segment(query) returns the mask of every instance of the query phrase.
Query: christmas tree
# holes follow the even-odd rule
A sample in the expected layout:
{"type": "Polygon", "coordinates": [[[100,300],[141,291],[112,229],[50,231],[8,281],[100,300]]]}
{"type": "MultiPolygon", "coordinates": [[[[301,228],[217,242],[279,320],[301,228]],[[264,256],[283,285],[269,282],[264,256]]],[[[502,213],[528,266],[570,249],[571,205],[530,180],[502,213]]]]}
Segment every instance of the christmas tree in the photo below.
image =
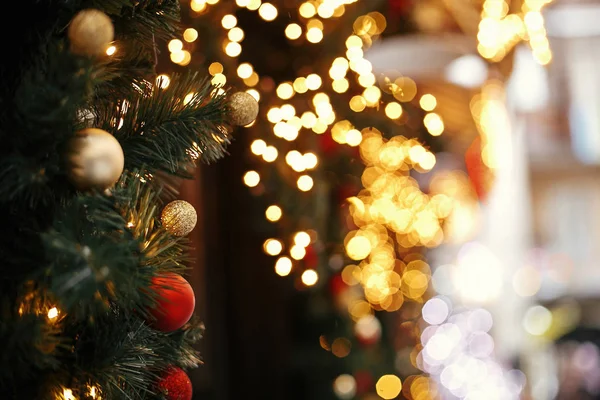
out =
{"type": "Polygon", "coordinates": [[[16,34],[4,23],[4,36],[12,38],[4,50],[11,56],[2,66],[0,134],[2,138],[0,165],[1,240],[2,272],[0,276],[0,399],[192,399],[191,383],[183,369],[196,367],[201,361],[193,345],[202,335],[202,325],[193,315],[195,300],[191,287],[184,277],[189,243],[185,236],[195,227],[197,216],[193,206],[178,198],[177,183],[188,177],[198,162],[212,162],[223,156],[233,125],[248,125],[257,115],[258,103],[247,93],[231,93],[198,73],[158,76],[157,62],[160,45],[178,35],[179,5],[178,0],[85,0],[40,2],[31,0],[14,3],[14,26],[26,27],[16,34]]]}

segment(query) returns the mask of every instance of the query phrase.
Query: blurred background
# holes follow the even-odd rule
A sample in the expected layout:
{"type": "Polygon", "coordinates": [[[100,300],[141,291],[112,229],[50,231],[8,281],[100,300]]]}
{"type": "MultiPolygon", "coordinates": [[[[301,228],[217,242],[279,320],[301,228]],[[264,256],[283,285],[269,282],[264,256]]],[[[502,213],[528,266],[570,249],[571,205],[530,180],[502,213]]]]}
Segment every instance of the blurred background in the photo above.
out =
{"type": "Polygon", "coordinates": [[[247,91],[260,101],[261,113],[255,122],[239,131],[224,162],[199,168],[197,180],[183,187],[184,196],[199,209],[199,228],[192,234],[196,253],[192,271],[198,311],[208,330],[201,346],[206,364],[193,374],[196,399],[375,399],[558,400],[600,399],[600,265],[600,83],[597,70],[600,39],[600,2],[593,0],[187,0],[182,3],[184,36],[168,43],[160,54],[161,84],[166,85],[170,75],[189,69],[209,73],[213,82],[247,91]]]}

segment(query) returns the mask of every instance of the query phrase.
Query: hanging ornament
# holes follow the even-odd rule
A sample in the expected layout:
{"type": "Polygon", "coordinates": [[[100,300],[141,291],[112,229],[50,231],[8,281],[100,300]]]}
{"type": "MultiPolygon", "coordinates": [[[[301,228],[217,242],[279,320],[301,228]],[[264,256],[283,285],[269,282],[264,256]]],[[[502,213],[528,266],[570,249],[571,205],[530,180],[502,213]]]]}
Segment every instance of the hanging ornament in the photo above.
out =
{"type": "Polygon", "coordinates": [[[161,377],[157,385],[160,393],[163,394],[166,400],[191,400],[193,391],[192,388],[192,384],[187,374],[179,367],[170,366],[161,377]]]}
{"type": "Polygon", "coordinates": [[[175,200],[166,205],[161,214],[161,221],[166,230],[173,235],[181,237],[189,234],[194,228],[197,222],[197,213],[193,206],[189,203],[183,200],[175,200]]]}
{"type": "Polygon", "coordinates": [[[68,34],[72,52],[79,55],[92,56],[97,56],[104,53],[110,44],[114,39],[114,28],[111,19],[104,12],[94,9],[85,9],[76,14],[69,25],[68,34]]]}
{"type": "Polygon", "coordinates": [[[86,128],[76,133],[75,137],[70,140],[67,146],[66,162],[68,178],[75,187],[80,190],[98,189],[103,190],[108,188],[118,181],[123,171],[124,165],[124,158],[123,151],[119,143],[114,136],[103,130],[95,128],[86,128]]]}
{"type": "Polygon", "coordinates": [[[152,288],[157,294],[157,303],[154,308],[149,310],[154,319],[151,323],[154,328],[163,332],[170,332],[179,329],[189,321],[194,311],[195,305],[195,297],[191,286],[183,277],[175,273],[165,273],[152,279],[152,288]]]}
{"type": "Polygon", "coordinates": [[[231,109],[231,119],[234,124],[240,126],[244,126],[253,122],[257,117],[259,110],[259,105],[255,98],[251,95],[245,92],[239,92],[232,94],[229,100],[229,104],[231,109]]]}

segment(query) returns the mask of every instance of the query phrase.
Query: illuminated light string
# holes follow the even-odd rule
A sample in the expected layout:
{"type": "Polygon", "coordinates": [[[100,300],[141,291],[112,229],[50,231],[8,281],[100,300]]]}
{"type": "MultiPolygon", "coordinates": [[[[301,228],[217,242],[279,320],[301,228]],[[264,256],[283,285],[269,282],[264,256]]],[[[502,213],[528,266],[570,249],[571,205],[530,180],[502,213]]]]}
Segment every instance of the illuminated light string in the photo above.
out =
{"type": "MultiPolygon", "coordinates": [[[[377,337],[381,332],[381,325],[373,314],[374,310],[397,311],[407,301],[423,302],[431,277],[431,268],[419,253],[398,254],[391,243],[408,250],[418,246],[435,247],[445,239],[443,222],[451,213],[454,203],[451,197],[443,193],[423,193],[416,182],[409,174],[410,170],[428,172],[435,166],[436,156],[415,140],[398,137],[387,140],[378,130],[356,128],[347,120],[339,120],[327,91],[346,94],[354,78],[363,89],[347,104],[352,111],[358,113],[379,107],[385,95],[391,95],[394,99],[386,102],[381,112],[392,121],[401,118],[404,112],[402,104],[412,102],[417,94],[416,82],[406,76],[377,82],[371,63],[364,58],[364,47],[370,45],[373,36],[382,34],[387,24],[383,14],[374,12],[358,17],[354,23],[354,33],[345,40],[346,52],[332,60],[327,76],[311,73],[277,85],[274,92],[281,103],[267,110],[267,120],[272,126],[272,138],[265,137],[253,141],[249,148],[253,155],[268,163],[282,158],[295,176],[297,189],[301,192],[311,192],[315,181],[309,172],[319,167],[319,160],[314,153],[295,150],[284,152],[276,147],[277,138],[293,143],[304,128],[320,135],[331,129],[333,139],[338,143],[358,148],[365,166],[361,179],[365,189],[349,199],[351,215],[358,229],[347,234],[344,245],[347,255],[357,263],[342,268],[342,279],[351,286],[360,285],[364,297],[348,304],[348,312],[354,321],[357,335],[377,337]],[[287,102],[299,95],[309,96],[309,109],[299,110],[287,102]]],[[[291,42],[303,38],[310,43],[320,43],[324,36],[325,20],[342,16],[346,6],[357,1],[323,0],[319,2],[307,1],[298,6],[299,20],[286,25],[284,34],[291,42]]],[[[269,238],[263,245],[264,252],[276,258],[274,269],[279,276],[289,276],[295,269],[295,264],[306,256],[306,249],[314,240],[305,232],[297,232],[288,243],[278,238],[269,238]]],[[[415,399],[432,392],[436,383],[425,377],[419,376],[404,384],[395,375],[385,375],[377,378],[376,391],[381,398],[394,398],[408,390],[415,399]]],[[[225,55],[234,59],[241,53],[244,34],[233,14],[222,17],[221,24],[226,34],[221,47],[225,55]]],[[[423,124],[433,137],[444,133],[444,122],[436,111],[437,101],[432,94],[424,94],[418,102],[425,113],[423,124]]],[[[279,10],[271,3],[252,0],[236,0],[236,5],[255,11],[267,22],[278,18],[279,10]]],[[[260,94],[255,88],[260,78],[250,63],[240,63],[234,71],[255,98],[260,99],[260,94]]],[[[194,40],[194,31],[186,30],[182,41],[170,41],[169,46],[172,61],[181,64],[187,62],[185,46],[194,40]]],[[[351,398],[357,387],[351,376],[340,376],[334,383],[334,389],[340,398],[351,398]]],[[[215,61],[208,68],[215,84],[224,85],[227,81],[223,65],[215,61]]],[[[309,268],[298,272],[304,286],[315,286],[320,280],[317,270],[309,268]]],[[[279,205],[273,204],[265,210],[265,219],[274,223],[280,221],[285,212],[279,205]]],[[[261,181],[260,172],[251,170],[242,179],[249,188],[257,187],[261,181]]],[[[191,9],[200,13],[216,1],[191,0],[191,9]]]]}
{"type": "Polygon", "coordinates": [[[477,37],[479,42],[478,49],[481,56],[495,62],[501,61],[518,42],[525,41],[530,45],[535,60],[542,65],[546,65],[552,60],[552,56],[541,10],[553,0],[524,0],[519,14],[509,14],[509,3],[505,0],[486,0],[483,5],[483,9],[477,37]]]}

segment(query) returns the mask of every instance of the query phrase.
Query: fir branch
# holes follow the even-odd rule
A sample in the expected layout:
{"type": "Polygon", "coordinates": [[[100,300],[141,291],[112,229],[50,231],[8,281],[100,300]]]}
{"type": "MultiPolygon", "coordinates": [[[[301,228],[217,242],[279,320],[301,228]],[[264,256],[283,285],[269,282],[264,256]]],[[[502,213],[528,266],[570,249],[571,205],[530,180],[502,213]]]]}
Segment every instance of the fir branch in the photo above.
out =
{"type": "Polygon", "coordinates": [[[119,189],[115,191],[115,202],[122,215],[127,222],[127,227],[135,239],[139,241],[141,257],[139,266],[146,267],[153,267],[157,272],[176,272],[181,273],[186,267],[184,263],[189,260],[187,255],[188,245],[188,239],[176,237],[167,232],[161,225],[159,219],[162,204],[161,197],[161,189],[151,176],[142,177],[141,171],[133,173],[125,173],[118,185],[119,189]]]}
{"type": "Polygon", "coordinates": [[[38,157],[46,157],[50,154],[56,153],[60,145],[73,134],[73,129],[78,117],[77,112],[90,95],[92,91],[95,68],[90,59],[73,55],[65,46],[65,42],[60,42],[51,46],[46,55],[39,60],[35,67],[26,73],[14,97],[15,109],[13,132],[3,131],[3,139],[6,147],[19,149],[23,154],[38,157]]]}
{"type": "Polygon", "coordinates": [[[134,169],[145,164],[150,172],[162,171],[181,176],[188,176],[188,170],[198,158],[206,162],[211,162],[223,156],[225,152],[225,146],[230,140],[230,127],[227,116],[226,93],[216,94],[219,88],[211,84],[209,79],[196,73],[191,73],[181,76],[173,76],[169,86],[165,89],[145,87],[132,98],[108,106],[96,112],[104,129],[112,131],[124,150],[126,169],[134,169]],[[121,116],[122,125],[115,130],[115,108],[121,116]]]}
{"type": "Polygon", "coordinates": [[[139,267],[139,243],[125,228],[125,222],[109,198],[99,195],[81,195],[76,197],[58,212],[53,229],[41,235],[42,241],[48,262],[48,266],[37,279],[47,283],[48,289],[61,300],[61,305],[66,312],[83,320],[87,319],[91,320],[108,309],[113,302],[127,309],[137,309],[141,312],[154,303],[154,295],[145,290],[150,284],[153,273],[152,267],[139,267]]]}
{"type": "Polygon", "coordinates": [[[90,384],[97,386],[105,399],[140,399],[149,398],[156,399],[160,397],[156,390],[156,384],[162,372],[172,365],[187,367],[197,366],[200,362],[197,352],[192,347],[193,343],[201,337],[202,326],[195,321],[189,323],[182,329],[174,333],[164,333],[153,329],[143,320],[128,311],[115,309],[100,317],[94,324],[89,324],[84,327],[73,325],[73,332],[67,332],[78,337],[72,353],[66,355],[61,364],[66,368],[51,380],[61,382],[69,377],[71,388],[80,395],[87,392],[90,384]]]}

